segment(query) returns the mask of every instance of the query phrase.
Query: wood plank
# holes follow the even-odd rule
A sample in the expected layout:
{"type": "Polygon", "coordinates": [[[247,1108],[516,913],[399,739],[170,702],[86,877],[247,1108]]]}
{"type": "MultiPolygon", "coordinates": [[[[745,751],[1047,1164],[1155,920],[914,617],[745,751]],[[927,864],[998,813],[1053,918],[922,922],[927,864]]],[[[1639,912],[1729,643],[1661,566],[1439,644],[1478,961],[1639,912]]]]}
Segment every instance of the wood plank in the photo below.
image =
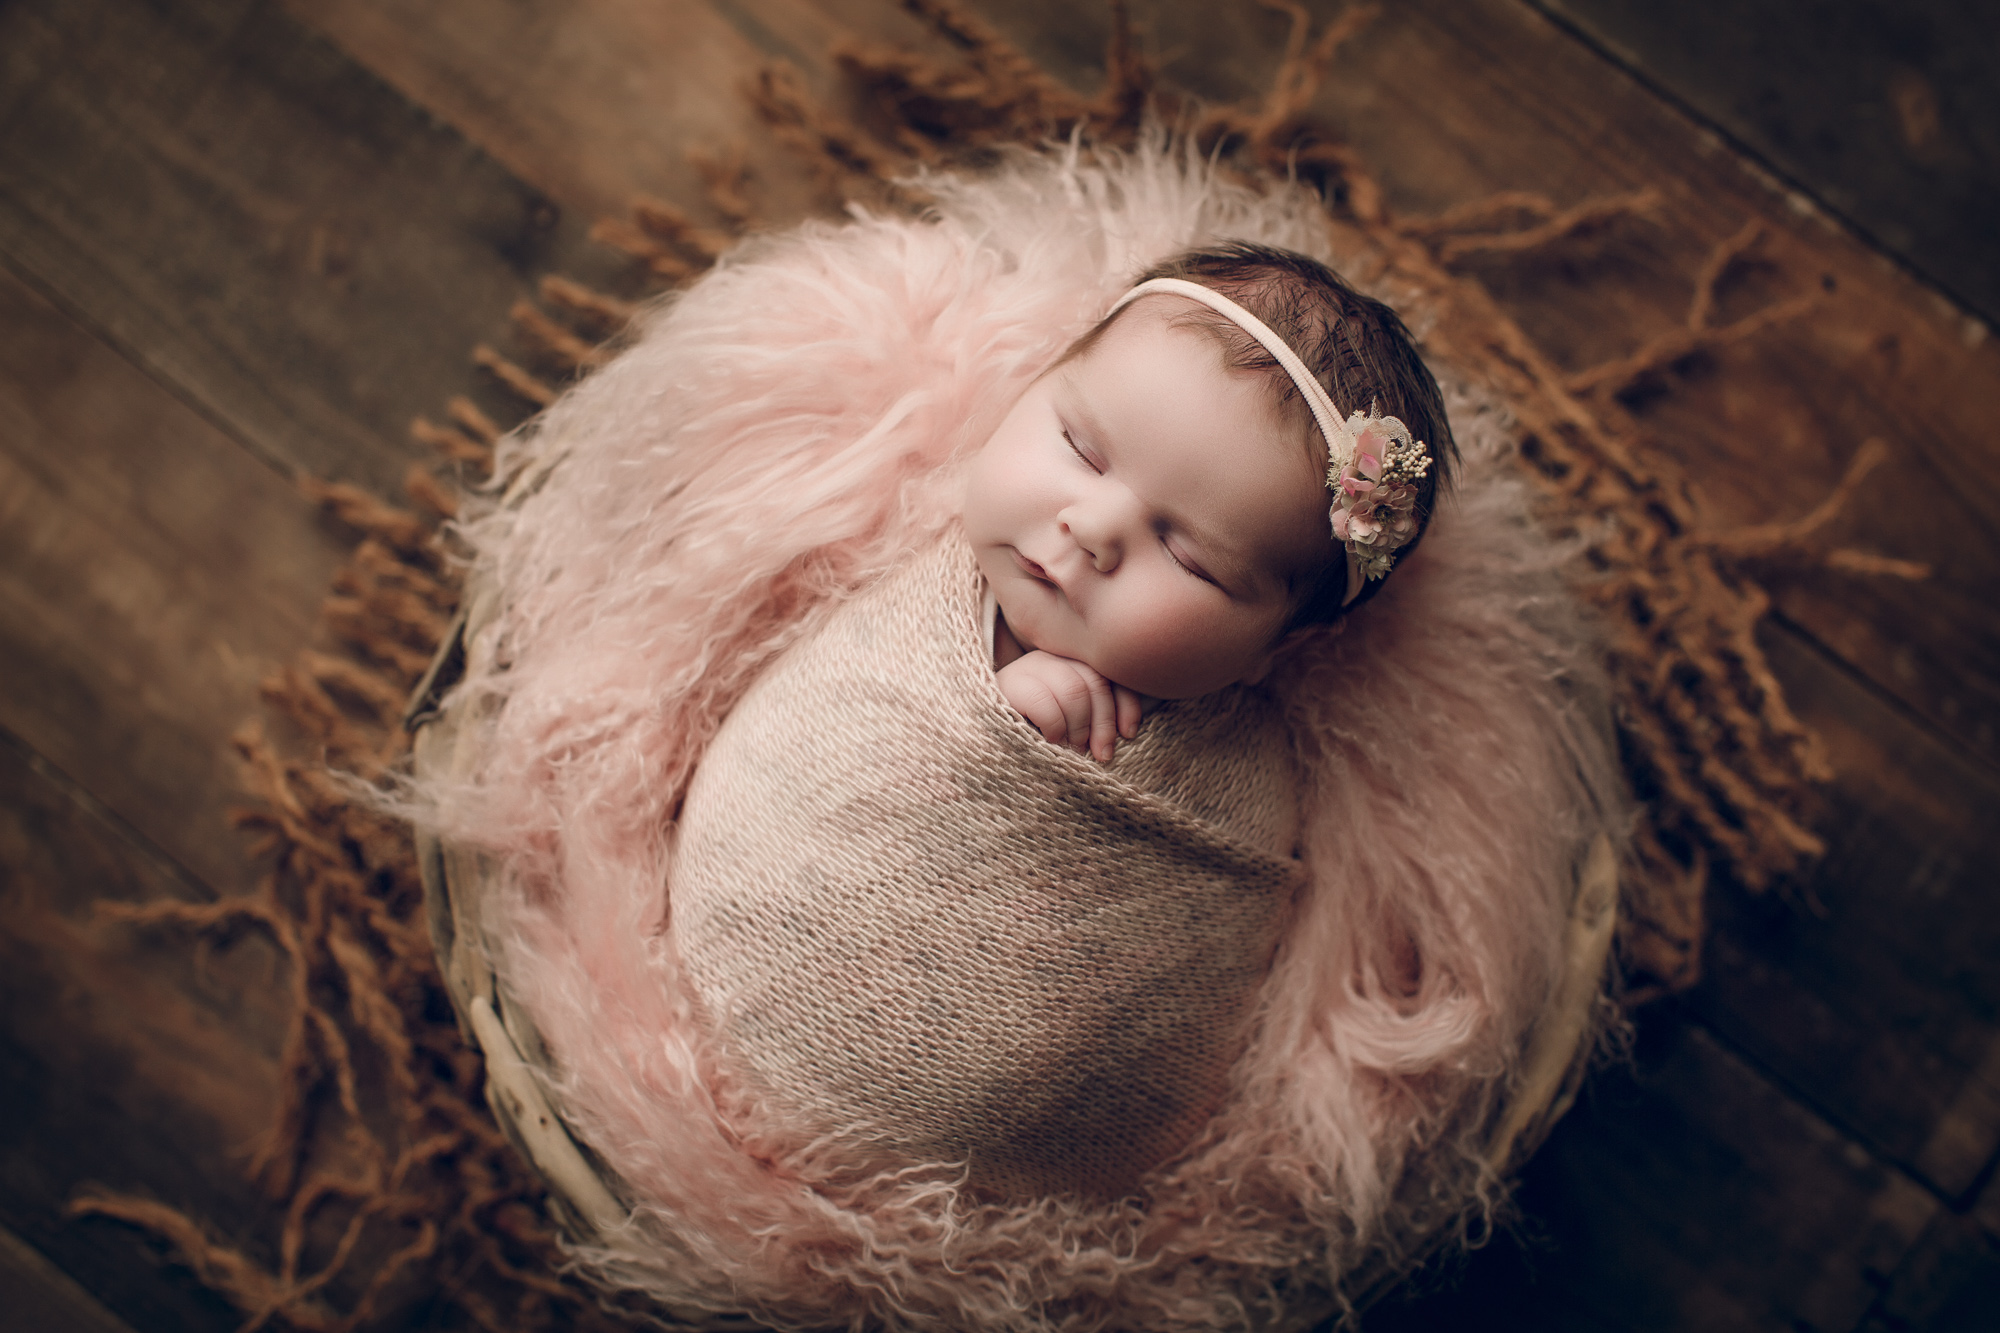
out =
{"type": "Polygon", "coordinates": [[[229,736],[259,711],[258,683],[310,641],[314,615],[346,543],[283,478],[15,279],[0,271],[0,548],[0,726],[10,730],[198,878],[220,889],[244,887],[251,873],[225,813],[243,799],[229,736]]]}
{"type": "Polygon", "coordinates": [[[113,1314],[71,1278],[10,1231],[0,1230],[0,1308],[5,1308],[14,1327],[39,1333],[132,1333],[130,1326],[113,1314]]]}
{"type": "Polygon", "coordinates": [[[415,448],[405,439],[409,420],[470,383],[469,349],[501,328],[507,310],[543,269],[613,262],[583,241],[580,223],[264,0],[140,4],[133,0],[25,0],[0,10],[0,227],[0,253],[211,418],[284,468],[358,480],[392,494],[415,448]]]}
{"type": "Polygon", "coordinates": [[[1992,244],[1992,220],[2000,216],[2000,100],[1990,73],[2000,61],[2000,27],[1989,7],[1956,0],[1916,0],[1892,6],[1695,3],[1666,7],[1637,0],[1533,0],[1585,34],[1588,39],[1847,217],[1874,240],[1993,322],[2000,320],[2000,258],[1992,244]]]}
{"type": "Polygon", "coordinates": [[[2000,1249],[1993,1237],[1960,1215],[1941,1212],[1921,1240],[1890,1277],[1878,1303],[1858,1333],[1990,1333],[2000,1308],[2000,1249]]]}
{"type": "Polygon", "coordinates": [[[743,85],[767,59],[786,59],[806,74],[819,96],[839,95],[829,47],[857,20],[912,40],[920,36],[914,24],[886,4],[845,5],[846,15],[810,0],[748,0],[726,5],[697,0],[585,0],[572,4],[475,5],[399,0],[289,0],[292,13],[409,97],[458,129],[521,179],[583,217],[622,216],[634,195],[646,194],[695,204],[702,196],[701,178],[687,156],[690,149],[714,150],[739,141],[759,166],[757,197],[769,217],[795,220],[814,205],[809,181],[753,113],[743,85]]]}
{"type": "Polygon", "coordinates": [[[1444,1261],[1419,1278],[1412,1290],[1365,1318],[1367,1333],[1485,1326],[1503,1311],[1505,1326],[1560,1333],[1570,1330],[1688,1330],[1852,1329],[1868,1312],[1879,1280],[1903,1261],[1938,1208],[1932,1196],[1790,1099],[1712,1037],[1666,1010],[1650,1016],[1634,1071],[1603,1071],[1528,1169],[1519,1201],[1524,1220],[1467,1258],[1444,1261]]]}
{"type": "Polygon", "coordinates": [[[272,1236],[269,1209],[244,1179],[250,1150],[275,1111],[277,1060],[289,1007],[282,958],[269,942],[252,935],[201,958],[178,933],[146,931],[94,919],[92,903],[199,899],[207,893],[154,849],[131,837],[12,737],[0,732],[0,1223],[135,1327],[147,1330],[227,1330],[242,1318],[136,1230],[102,1220],[69,1218],[64,1209],[84,1186],[131,1192],[186,1209],[257,1252],[256,1235],[272,1236]]]}
{"type": "Polygon", "coordinates": [[[2000,880],[2000,782],[1940,741],[1902,719],[1892,705],[1793,635],[1768,635],[1766,644],[1802,715],[1822,731],[1841,776],[1831,794],[1829,855],[1799,896],[1751,902],[1736,894],[1717,894],[1705,979],[1688,1002],[1709,1022],[1850,1133],[1953,1198],[1971,1188],[2000,1147],[2000,904],[1991,891],[2000,880]]]}
{"type": "Polygon", "coordinates": [[[1977,1199],[1970,1210],[1970,1215],[1977,1224],[1983,1227],[1996,1243],[2000,1243],[2000,1169],[1989,1175],[1977,1199]]]}

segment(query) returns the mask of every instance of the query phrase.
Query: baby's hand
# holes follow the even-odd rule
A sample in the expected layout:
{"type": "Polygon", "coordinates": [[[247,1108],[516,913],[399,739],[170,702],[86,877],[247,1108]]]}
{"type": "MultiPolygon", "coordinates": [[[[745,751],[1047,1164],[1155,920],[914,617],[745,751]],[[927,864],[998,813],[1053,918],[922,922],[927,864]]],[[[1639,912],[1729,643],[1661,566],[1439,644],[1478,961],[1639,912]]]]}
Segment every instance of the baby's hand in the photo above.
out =
{"type": "Polygon", "coordinates": [[[996,672],[1002,695],[1053,743],[1066,744],[1105,763],[1113,757],[1118,740],[1134,738],[1143,712],[1140,696],[1081,662],[1037,650],[1026,653],[996,672]]]}

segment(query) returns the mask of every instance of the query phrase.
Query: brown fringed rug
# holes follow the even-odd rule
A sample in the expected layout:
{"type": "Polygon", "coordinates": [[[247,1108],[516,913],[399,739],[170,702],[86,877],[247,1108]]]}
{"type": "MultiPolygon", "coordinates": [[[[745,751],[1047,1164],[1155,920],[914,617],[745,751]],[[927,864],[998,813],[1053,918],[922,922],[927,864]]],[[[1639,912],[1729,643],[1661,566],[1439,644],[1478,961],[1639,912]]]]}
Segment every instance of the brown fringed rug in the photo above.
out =
{"type": "MultiPolygon", "coordinates": [[[[974,164],[996,147],[1079,133],[1083,144],[1127,145],[1149,116],[1171,125],[1245,177],[1295,175],[1323,193],[1340,252],[1362,257],[1349,275],[1397,304],[1435,358],[1487,387],[1511,408],[1549,527],[1584,544],[1589,575],[1582,589],[1609,623],[1622,748],[1644,815],[1628,874],[1620,946],[1628,1002],[1686,987],[1697,977],[1702,895],[1712,870],[1749,893],[1784,882],[1823,850],[1809,817],[1828,770],[1816,738],[1794,718],[1754,636],[1770,602],[1751,571],[1756,560],[1803,555],[1858,574],[1922,578],[1920,566],[1814,544],[1885,449],[1870,441],[1825,503],[1793,523],[1712,531],[1675,466],[1647,447],[1625,401],[1634,391],[1661,392],[1671,366],[1804,314],[1814,299],[1803,293],[1724,323],[1717,302],[1760,243],[1754,223],[1716,247],[1687,281],[1686,324],[1602,365],[1565,373],[1460,265],[1555,249],[1649,212],[1651,191],[1563,206],[1534,193],[1502,193],[1430,218],[1396,216],[1360,155],[1305,113],[1339,47],[1369,16],[1358,8],[1317,34],[1295,4],[1288,48],[1267,95],[1253,105],[1201,106],[1157,84],[1117,3],[1104,89],[1080,97],[950,0],[905,0],[954,54],[947,59],[858,44],[836,54],[867,95],[867,112],[849,120],[814,102],[795,70],[774,64],[750,91],[760,114],[816,176],[828,206],[922,207],[906,180],[918,166],[974,164]]],[[[407,511],[344,485],[307,486],[360,540],[321,611],[337,653],[306,653],[266,686],[275,725],[248,725],[237,739],[258,805],[241,816],[267,873],[256,895],[212,904],[117,908],[123,919],[267,932],[290,958],[293,1000],[281,1111],[250,1169],[285,1209],[274,1269],[219,1241],[200,1221],[144,1199],[80,1196],[74,1210],[120,1217],[160,1234],[199,1275],[246,1313],[246,1325],[333,1331],[419,1317],[425,1327],[505,1330],[627,1328],[636,1318],[559,1276],[562,1261],[537,1183],[483,1106],[480,1061],[458,1031],[434,965],[408,833],[353,801],[344,774],[378,780],[405,756],[404,707],[456,608],[457,574],[439,530],[463,485],[484,479],[504,424],[455,398],[442,421],[414,423],[444,473],[413,471],[407,511]]],[[[530,414],[601,361],[632,305],[554,275],[513,313],[514,356],[481,346],[473,356],[530,414]]],[[[649,199],[593,230],[664,290],[695,278],[743,232],[760,225],[740,153],[696,156],[723,231],[697,225],[685,210],[649,199]]]]}

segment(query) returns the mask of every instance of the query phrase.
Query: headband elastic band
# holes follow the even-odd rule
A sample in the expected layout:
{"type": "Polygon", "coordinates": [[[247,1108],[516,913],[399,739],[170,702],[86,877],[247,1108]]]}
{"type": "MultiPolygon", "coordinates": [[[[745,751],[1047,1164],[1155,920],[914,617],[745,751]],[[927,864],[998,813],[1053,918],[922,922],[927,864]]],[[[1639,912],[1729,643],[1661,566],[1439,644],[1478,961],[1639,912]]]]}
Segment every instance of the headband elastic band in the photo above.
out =
{"type": "MultiPolygon", "coordinates": [[[[1330,462],[1339,463],[1333,457],[1345,435],[1342,427],[1343,417],[1307,366],[1279,335],[1254,314],[1215,289],[1177,278],[1154,278],[1140,283],[1123,294],[1107,313],[1106,319],[1142,296],[1157,294],[1177,295],[1198,302],[1229,318],[1272,354],[1293,381],[1308,406],[1328,446],[1330,462]]],[[[1350,604],[1359,594],[1365,582],[1354,548],[1346,546],[1348,580],[1342,606],[1350,604]]]]}

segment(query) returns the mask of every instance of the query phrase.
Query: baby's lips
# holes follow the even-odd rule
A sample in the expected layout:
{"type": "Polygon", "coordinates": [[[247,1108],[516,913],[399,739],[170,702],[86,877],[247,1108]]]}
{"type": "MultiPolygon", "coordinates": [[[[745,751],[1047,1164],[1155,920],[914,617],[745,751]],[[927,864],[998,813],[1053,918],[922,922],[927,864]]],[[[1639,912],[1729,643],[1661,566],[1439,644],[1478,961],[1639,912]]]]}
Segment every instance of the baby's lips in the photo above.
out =
{"type": "Polygon", "coordinates": [[[1010,551],[1021,571],[1032,578],[1058,588],[1062,586],[1049,572],[1045,566],[1026,555],[1017,548],[1009,547],[1010,551]]]}

